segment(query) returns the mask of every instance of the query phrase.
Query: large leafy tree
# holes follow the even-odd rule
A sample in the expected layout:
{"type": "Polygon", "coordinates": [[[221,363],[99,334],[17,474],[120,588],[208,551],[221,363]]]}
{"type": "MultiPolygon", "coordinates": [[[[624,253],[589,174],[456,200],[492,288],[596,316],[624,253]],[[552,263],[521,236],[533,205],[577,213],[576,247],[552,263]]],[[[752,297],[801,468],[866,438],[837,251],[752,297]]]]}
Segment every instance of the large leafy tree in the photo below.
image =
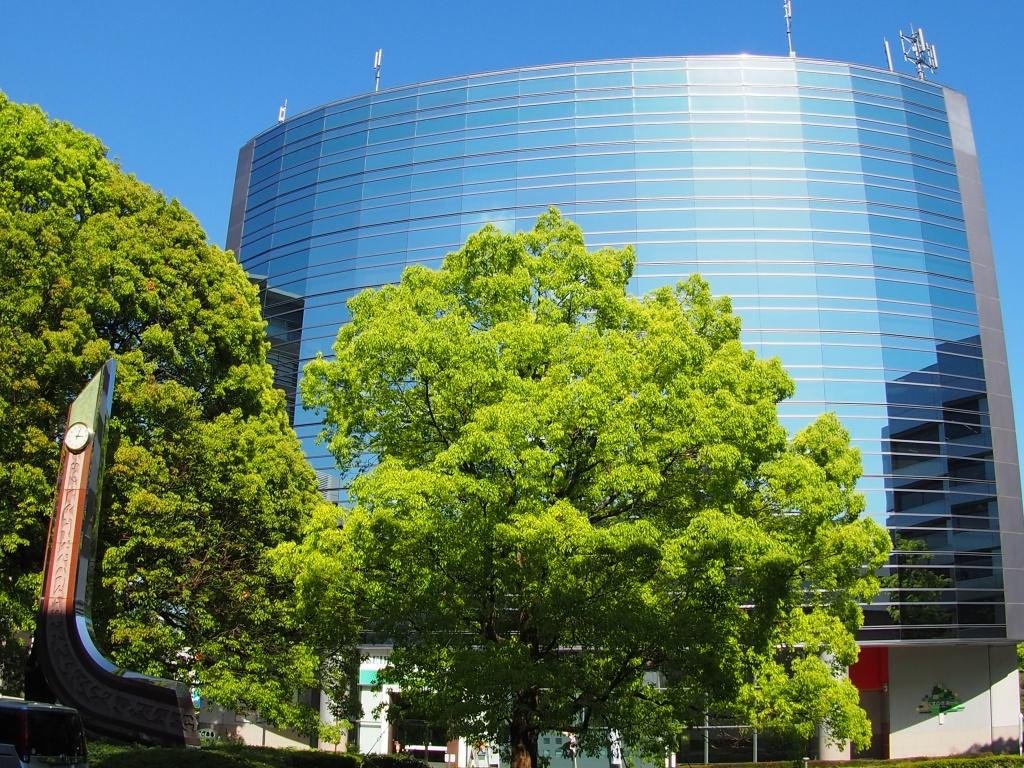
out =
{"type": "Polygon", "coordinates": [[[329,519],[313,527],[305,545],[285,548],[308,604],[326,617],[351,610],[353,593],[367,630],[395,644],[383,681],[401,685],[404,706],[444,723],[452,733],[510,744],[515,768],[536,764],[538,734],[547,731],[577,732],[582,748],[599,749],[614,728],[624,743],[654,754],[667,747],[666,737],[712,713],[732,713],[758,725],[782,727],[807,735],[823,722],[834,739],[865,744],[871,733],[853,687],[841,671],[857,657],[853,636],[890,544],[883,528],[860,516],[865,502],[855,490],[860,458],[836,418],[827,414],[790,439],[779,422],[775,407],[794,387],[778,360],[759,360],[739,344],[739,319],[699,278],[634,299],[625,291],[634,263],[633,249],[588,251],[580,229],[551,209],[529,233],[506,234],[488,226],[447,257],[440,271],[410,266],[398,284],[364,292],[350,302],[352,321],[339,331],[334,360],[318,359],[305,370],[304,403],[325,410],[329,444],[341,467],[356,476],[343,532],[329,519]],[[327,582],[326,573],[352,587],[314,604],[312,586],[327,582]]]}
{"type": "Polygon", "coordinates": [[[56,479],[59,437],[68,403],[104,361],[114,356],[119,362],[101,519],[101,578],[96,585],[95,625],[112,658],[130,669],[199,683],[204,695],[226,705],[258,709],[277,723],[313,727],[316,713],[293,703],[296,686],[315,683],[316,649],[299,634],[289,583],[272,574],[267,549],[292,539],[320,502],[315,481],[285,416],[282,393],[273,388],[257,294],[232,256],[209,244],[197,221],[184,209],[118,169],[97,139],[45,116],[39,109],[12,103],[0,94],[0,639],[3,685],[8,691],[20,689],[25,644],[35,620],[44,540],[56,479]]]}

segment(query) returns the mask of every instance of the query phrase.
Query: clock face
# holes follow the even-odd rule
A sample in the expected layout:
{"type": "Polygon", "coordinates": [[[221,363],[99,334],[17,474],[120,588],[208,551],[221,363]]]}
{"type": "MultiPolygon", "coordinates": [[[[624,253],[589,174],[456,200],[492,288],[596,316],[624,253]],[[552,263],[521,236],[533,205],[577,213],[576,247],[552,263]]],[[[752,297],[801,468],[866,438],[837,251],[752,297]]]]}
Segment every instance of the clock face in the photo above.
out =
{"type": "Polygon", "coordinates": [[[64,442],[66,448],[70,451],[76,453],[84,449],[88,443],[91,437],[91,431],[85,423],[81,422],[76,422],[69,427],[65,435],[64,442]]]}

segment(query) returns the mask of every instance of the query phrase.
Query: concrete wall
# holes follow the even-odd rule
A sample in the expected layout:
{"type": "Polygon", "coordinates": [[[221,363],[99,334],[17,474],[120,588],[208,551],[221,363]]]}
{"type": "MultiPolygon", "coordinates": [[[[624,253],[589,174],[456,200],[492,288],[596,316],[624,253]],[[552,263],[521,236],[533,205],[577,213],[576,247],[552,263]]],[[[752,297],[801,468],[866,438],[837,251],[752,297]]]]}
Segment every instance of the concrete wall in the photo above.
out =
{"type": "Polygon", "coordinates": [[[387,709],[394,687],[386,687],[381,691],[373,690],[377,672],[387,665],[390,648],[386,646],[373,646],[360,649],[365,655],[360,667],[360,681],[359,692],[362,716],[356,723],[356,742],[359,752],[366,754],[387,754],[391,748],[389,724],[387,720],[387,709]]]}
{"type": "Polygon", "coordinates": [[[221,739],[238,740],[247,745],[279,748],[310,749],[310,737],[287,730],[278,730],[258,717],[255,713],[246,714],[223,709],[205,703],[199,713],[198,724],[201,736],[211,735],[215,738],[221,739]]]}
{"type": "Polygon", "coordinates": [[[1016,650],[1014,646],[966,646],[920,647],[897,646],[889,649],[889,713],[890,723],[889,758],[948,755],[984,751],[1017,751],[1020,703],[1016,650]],[[950,689],[963,704],[963,710],[939,715],[919,711],[919,706],[937,684],[950,689]]]}

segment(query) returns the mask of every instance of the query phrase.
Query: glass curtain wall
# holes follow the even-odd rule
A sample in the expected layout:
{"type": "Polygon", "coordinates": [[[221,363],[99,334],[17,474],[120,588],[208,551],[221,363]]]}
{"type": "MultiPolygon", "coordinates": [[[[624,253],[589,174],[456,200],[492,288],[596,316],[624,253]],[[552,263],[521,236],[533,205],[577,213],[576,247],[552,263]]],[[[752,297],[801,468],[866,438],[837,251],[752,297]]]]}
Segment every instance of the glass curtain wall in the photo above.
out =
{"type": "MultiPolygon", "coordinates": [[[[506,230],[527,229],[550,204],[580,223],[592,247],[636,244],[638,263],[630,289],[639,294],[699,271],[743,316],[743,341],[761,356],[779,356],[797,382],[796,396],[781,406],[782,421],[794,432],[825,410],[836,411],[862,452],[869,515],[890,528],[898,542],[882,597],[868,609],[862,640],[1005,637],[997,506],[979,324],[958,179],[942,88],[874,68],[799,59],[738,56],[610,61],[515,70],[419,84],[340,101],[290,119],[261,134],[243,149],[237,216],[244,214],[236,247],[245,268],[263,287],[270,326],[281,340],[279,380],[293,399],[302,366],[319,352],[329,354],[349,298],[361,290],[395,280],[409,263],[434,265],[487,222],[506,230]]],[[[321,422],[297,400],[293,422],[317,471],[331,473],[333,460],[315,440],[321,422]]]]}

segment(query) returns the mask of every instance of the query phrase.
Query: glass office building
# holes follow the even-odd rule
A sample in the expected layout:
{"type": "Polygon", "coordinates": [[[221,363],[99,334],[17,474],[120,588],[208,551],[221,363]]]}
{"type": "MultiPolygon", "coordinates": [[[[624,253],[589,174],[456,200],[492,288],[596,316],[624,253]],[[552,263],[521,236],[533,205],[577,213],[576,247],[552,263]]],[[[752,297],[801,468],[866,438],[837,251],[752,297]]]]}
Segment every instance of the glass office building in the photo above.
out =
{"type": "Polygon", "coordinates": [[[581,225],[592,247],[636,245],[637,265],[631,288],[639,294],[699,271],[717,293],[729,294],[743,320],[743,340],[760,355],[780,357],[798,384],[795,396],[780,407],[783,421],[794,432],[826,409],[837,412],[863,455],[868,513],[891,530],[896,546],[879,600],[867,608],[861,643],[875,649],[880,672],[854,676],[862,690],[883,692],[887,707],[900,647],[964,647],[988,654],[987,666],[1008,672],[1010,641],[1024,637],[1024,582],[1020,485],[1002,327],[976,155],[964,96],[940,86],[871,67],[795,58],[720,56],[605,61],[519,69],[422,83],[344,99],[290,118],[259,134],[240,151],[227,243],[262,289],[279,385],[288,392],[296,430],[329,488],[334,463],[315,439],[321,425],[295,395],[303,364],[320,352],[328,354],[350,298],[362,289],[395,280],[408,263],[434,265],[487,222],[506,230],[525,229],[551,204],[581,225]]]}

